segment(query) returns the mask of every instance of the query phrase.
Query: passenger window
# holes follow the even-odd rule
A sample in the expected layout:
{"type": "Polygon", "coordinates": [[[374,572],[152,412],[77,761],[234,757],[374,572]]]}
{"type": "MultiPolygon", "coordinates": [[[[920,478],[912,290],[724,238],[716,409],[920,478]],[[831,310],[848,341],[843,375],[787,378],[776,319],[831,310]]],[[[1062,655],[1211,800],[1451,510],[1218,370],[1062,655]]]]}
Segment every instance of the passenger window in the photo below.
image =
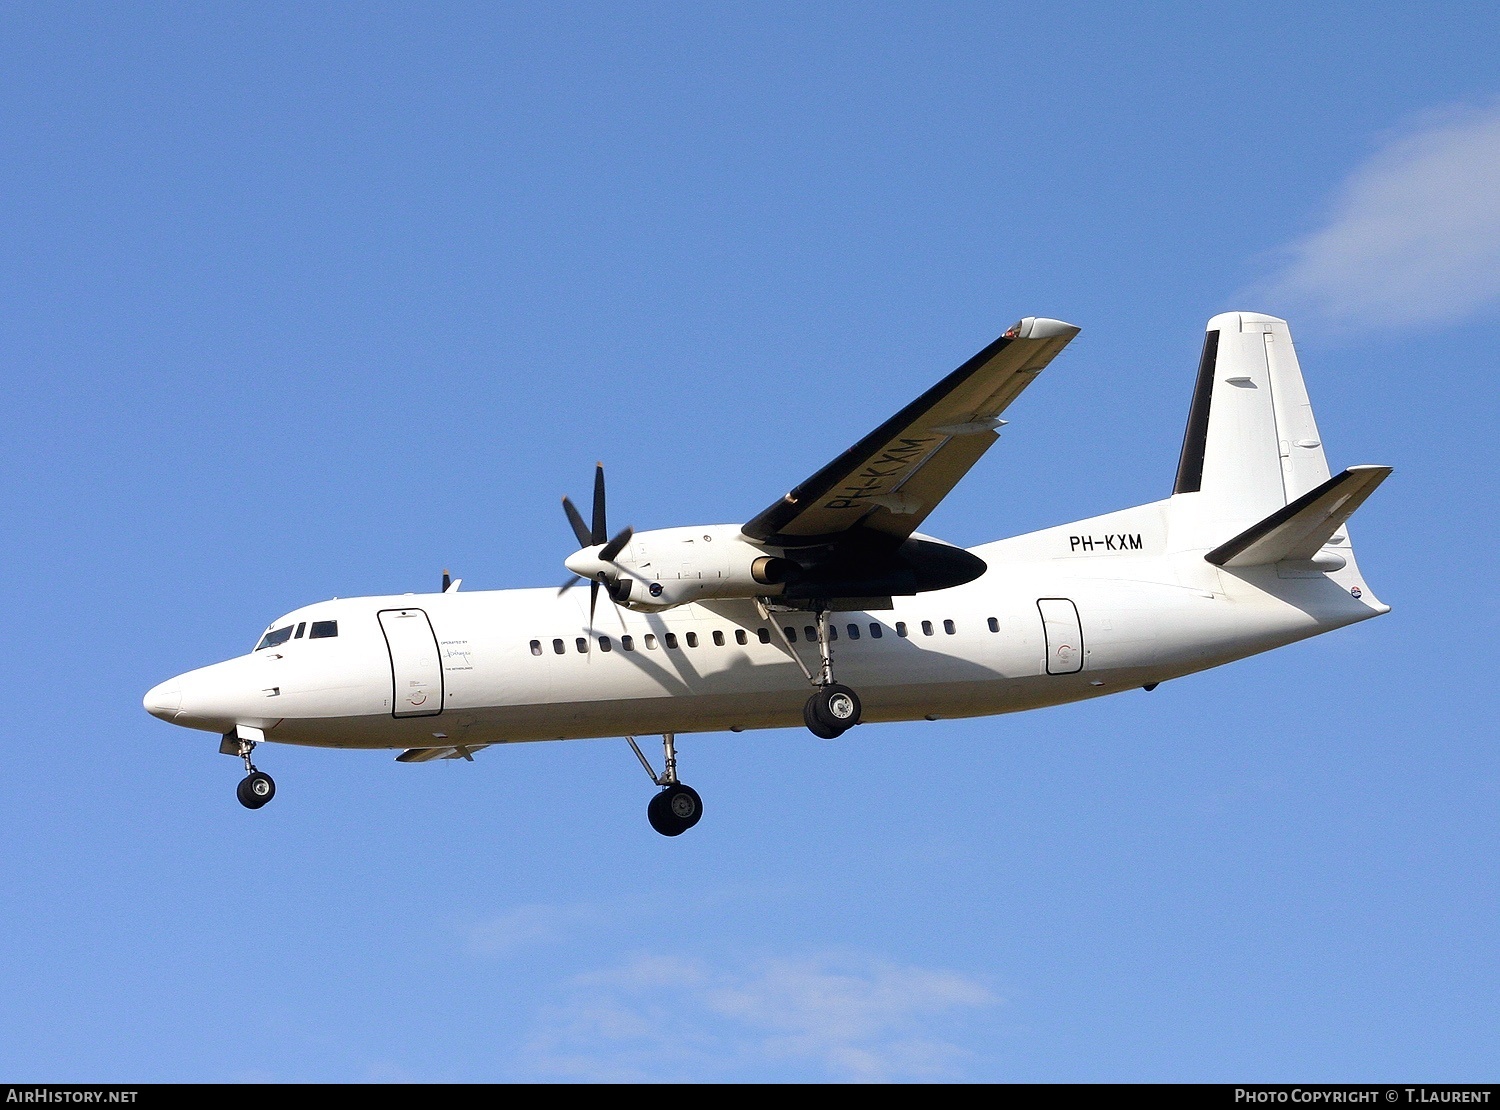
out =
{"type": "Polygon", "coordinates": [[[925,620],[921,622],[921,625],[923,634],[927,636],[932,636],[934,633],[934,629],[931,621],[925,620]]]}
{"type": "Polygon", "coordinates": [[[696,632],[689,632],[685,634],[686,643],[689,648],[694,648],[698,646],[698,636],[696,632]]]}
{"type": "Polygon", "coordinates": [[[576,650],[580,653],[586,654],[588,650],[588,640],[584,637],[578,637],[575,642],[576,646],[576,650]]]}
{"type": "Polygon", "coordinates": [[[532,655],[537,656],[543,655],[541,641],[534,639],[530,641],[530,650],[532,655]]]}
{"type": "Polygon", "coordinates": [[[945,633],[951,635],[956,634],[956,629],[955,622],[950,619],[946,619],[943,621],[945,633]]]}
{"type": "Polygon", "coordinates": [[[645,647],[649,650],[654,650],[657,646],[655,634],[648,633],[644,637],[645,647]]]}
{"type": "Polygon", "coordinates": [[[299,639],[303,637],[306,626],[306,622],[300,622],[297,626],[295,634],[293,638],[295,639],[299,639]]]}
{"type": "Polygon", "coordinates": [[[667,649],[676,649],[678,645],[676,633],[669,632],[664,634],[663,640],[667,649]]]}
{"type": "Polygon", "coordinates": [[[748,640],[746,632],[744,629],[735,629],[735,637],[737,644],[742,645],[747,644],[748,640]]]}
{"type": "Polygon", "coordinates": [[[723,633],[720,629],[713,632],[713,641],[716,646],[725,646],[725,638],[723,633]]]}
{"type": "Polygon", "coordinates": [[[850,640],[858,640],[860,637],[860,630],[858,625],[852,623],[847,626],[848,635],[850,640]]]}
{"type": "Polygon", "coordinates": [[[634,644],[633,637],[629,635],[623,635],[621,638],[621,646],[624,651],[629,652],[634,651],[634,644]]]}
{"type": "Polygon", "coordinates": [[[827,635],[830,642],[838,640],[838,633],[837,626],[830,623],[827,627],[827,635]]]}
{"type": "Polygon", "coordinates": [[[817,629],[813,626],[807,626],[803,629],[808,642],[813,643],[817,643],[817,629]]]}
{"type": "Polygon", "coordinates": [[[284,643],[292,637],[293,626],[289,625],[279,629],[267,632],[255,650],[276,646],[284,643]]]}
{"type": "Polygon", "coordinates": [[[999,630],[999,624],[997,618],[993,617],[989,617],[987,623],[989,630],[993,633],[997,633],[999,630]]]}
{"type": "Polygon", "coordinates": [[[789,642],[792,643],[797,643],[797,632],[794,626],[785,626],[784,631],[789,642]]]}
{"type": "Polygon", "coordinates": [[[757,630],[757,634],[759,641],[763,644],[769,644],[771,639],[771,634],[768,628],[762,627],[757,630]]]}
{"type": "Polygon", "coordinates": [[[897,622],[895,626],[898,637],[905,638],[908,636],[908,630],[905,622],[897,622]]]}
{"type": "Polygon", "coordinates": [[[308,638],[313,639],[338,637],[338,626],[337,621],[329,620],[327,621],[315,621],[311,623],[308,638]]]}
{"type": "Polygon", "coordinates": [[[612,651],[612,645],[610,637],[606,636],[599,636],[599,645],[601,652],[607,653],[612,651]]]}
{"type": "Polygon", "coordinates": [[[565,653],[565,644],[563,640],[559,638],[553,640],[553,649],[556,654],[561,655],[565,653]]]}
{"type": "Polygon", "coordinates": [[[871,638],[877,639],[883,637],[883,627],[878,623],[872,623],[869,626],[869,631],[871,638]]]}

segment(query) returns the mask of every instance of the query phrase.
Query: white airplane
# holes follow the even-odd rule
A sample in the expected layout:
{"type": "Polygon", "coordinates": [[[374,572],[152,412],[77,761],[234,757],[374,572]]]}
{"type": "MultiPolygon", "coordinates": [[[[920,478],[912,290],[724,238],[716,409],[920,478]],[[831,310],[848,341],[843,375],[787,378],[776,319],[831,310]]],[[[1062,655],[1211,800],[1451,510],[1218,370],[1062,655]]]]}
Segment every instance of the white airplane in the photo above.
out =
{"type": "Polygon", "coordinates": [[[300,608],[274,621],[248,654],[174,677],[144,695],[145,709],[165,721],[222,735],[220,751],[244,759],[239,801],[255,810],[273,797],[275,783],[250,760],[261,741],[343,748],[401,748],[400,762],[464,758],[494,743],[624,736],[658,788],[647,814],[656,831],[673,837],[698,823],[702,799],[678,778],[675,737],[683,733],[787,727],[798,723],[829,740],[860,723],[981,716],[1059,704],[1159,683],[1384,614],[1355,563],[1345,521],[1392,469],[1357,465],[1331,477],[1286,322],[1270,316],[1232,311],[1209,320],[1173,493],[1163,500],[965,550],[914,531],[998,436],[1002,413],[1080,330],[1058,320],[1027,317],[804,482],[743,525],[707,525],[608,535],[602,464],[597,470],[589,525],[566,497],[563,506],[581,547],[564,562],[577,577],[558,588],[462,592],[444,571],[442,593],[334,599],[300,608]],[[635,742],[643,733],[663,736],[665,770],[658,775],[635,742]],[[587,579],[588,602],[567,586],[587,579]]]}

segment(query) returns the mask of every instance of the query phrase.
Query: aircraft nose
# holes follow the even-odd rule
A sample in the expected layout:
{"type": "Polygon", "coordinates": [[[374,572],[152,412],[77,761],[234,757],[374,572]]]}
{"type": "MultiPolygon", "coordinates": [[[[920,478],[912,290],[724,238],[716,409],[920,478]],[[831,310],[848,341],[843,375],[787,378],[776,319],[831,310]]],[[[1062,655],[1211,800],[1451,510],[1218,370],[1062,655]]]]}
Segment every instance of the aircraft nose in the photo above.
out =
{"type": "Polygon", "coordinates": [[[182,703],[182,690],[179,678],[173,678],[154,687],[146,693],[143,699],[144,708],[152,715],[169,722],[173,720],[182,703]]]}

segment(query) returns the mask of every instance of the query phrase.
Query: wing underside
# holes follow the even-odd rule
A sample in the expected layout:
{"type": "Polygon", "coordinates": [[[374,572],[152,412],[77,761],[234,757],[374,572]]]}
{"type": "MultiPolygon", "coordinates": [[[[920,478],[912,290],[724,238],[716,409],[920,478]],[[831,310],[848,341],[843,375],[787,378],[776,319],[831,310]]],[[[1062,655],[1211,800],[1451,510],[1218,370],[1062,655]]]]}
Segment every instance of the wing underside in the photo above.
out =
{"type": "Polygon", "coordinates": [[[899,543],[905,541],[998,437],[1000,415],[1080,329],[1060,321],[1034,317],[1023,320],[823,468],[744,525],[743,535],[758,542],[792,548],[833,544],[855,532],[899,543]]]}

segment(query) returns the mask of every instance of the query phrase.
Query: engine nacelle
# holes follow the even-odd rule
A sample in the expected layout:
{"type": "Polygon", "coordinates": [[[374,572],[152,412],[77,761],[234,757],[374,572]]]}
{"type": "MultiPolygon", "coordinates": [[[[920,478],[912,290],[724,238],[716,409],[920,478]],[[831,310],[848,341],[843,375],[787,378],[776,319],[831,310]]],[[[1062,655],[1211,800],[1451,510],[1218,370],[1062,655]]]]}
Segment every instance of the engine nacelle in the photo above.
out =
{"type": "Polygon", "coordinates": [[[610,594],[620,603],[640,611],[658,611],[699,600],[775,596],[784,591],[786,580],[798,570],[795,563],[741,538],[738,525],[717,525],[704,527],[663,529],[635,533],[615,561],[619,574],[610,594]]]}

